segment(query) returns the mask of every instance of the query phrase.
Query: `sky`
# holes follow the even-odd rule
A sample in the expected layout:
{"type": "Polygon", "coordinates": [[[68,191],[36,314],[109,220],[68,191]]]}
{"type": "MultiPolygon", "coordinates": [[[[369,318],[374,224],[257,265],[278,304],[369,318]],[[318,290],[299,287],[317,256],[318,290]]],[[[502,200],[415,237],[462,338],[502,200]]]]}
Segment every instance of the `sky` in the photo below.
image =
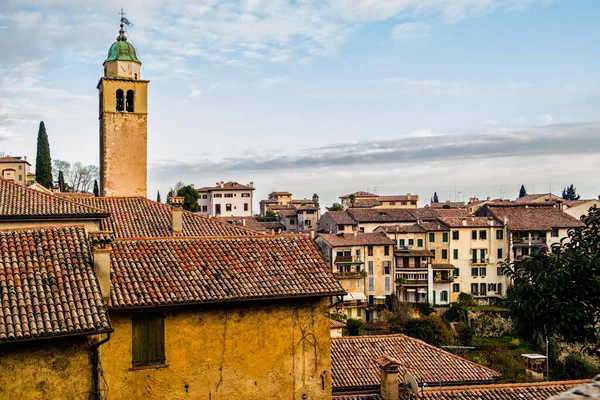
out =
{"type": "Polygon", "coordinates": [[[424,205],[436,191],[441,200],[468,200],[471,196],[515,198],[522,183],[529,192],[559,192],[572,183],[584,198],[596,198],[600,192],[600,51],[600,2],[593,0],[275,0],[220,1],[122,0],[85,1],[1,0],[0,5],[0,151],[34,160],[38,123],[44,120],[49,137],[52,158],[98,165],[98,97],[96,88],[108,50],[117,37],[120,6],[134,25],[126,32],[142,63],[142,78],[150,80],[148,128],[148,197],[155,198],[159,189],[163,195],[178,181],[205,187],[219,181],[255,182],[255,204],[273,190],[290,191],[298,198],[309,198],[317,192],[324,207],[333,203],[339,196],[362,189],[382,194],[418,193],[424,205]]]}

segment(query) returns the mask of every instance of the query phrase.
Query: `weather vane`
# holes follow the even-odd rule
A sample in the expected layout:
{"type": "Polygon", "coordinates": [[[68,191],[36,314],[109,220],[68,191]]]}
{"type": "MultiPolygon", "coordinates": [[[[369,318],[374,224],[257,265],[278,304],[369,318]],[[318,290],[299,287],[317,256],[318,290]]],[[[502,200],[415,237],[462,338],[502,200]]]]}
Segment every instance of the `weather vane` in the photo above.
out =
{"type": "Polygon", "coordinates": [[[119,14],[121,15],[120,21],[121,23],[121,27],[123,27],[125,25],[129,26],[133,26],[133,24],[126,18],[125,17],[126,14],[123,12],[123,8],[121,6],[121,10],[119,14]]]}

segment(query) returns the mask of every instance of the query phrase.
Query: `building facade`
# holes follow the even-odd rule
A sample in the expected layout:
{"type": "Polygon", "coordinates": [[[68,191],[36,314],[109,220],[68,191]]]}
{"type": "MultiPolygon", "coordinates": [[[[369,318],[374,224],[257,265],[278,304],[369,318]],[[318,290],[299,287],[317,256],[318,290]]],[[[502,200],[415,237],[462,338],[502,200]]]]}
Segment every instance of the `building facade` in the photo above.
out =
{"type": "Polygon", "coordinates": [[[31,176],[30,169],[31,165],[27,161],[27,157],[17,157],[8,156],[4,157],[0,157],[0,178],[9,181],[25,186],[31,183],[31,176]]]}
{"type": "Polygon", "coordinates": [[[232,216],[241,217],[253,217],[253,201],[254,183],[250,182],[247,186],[231,181],[229,182],[217,182],[214,187],[202,187],[198,189],[199,195],[198,204],[200,208],[199,214],[228,217],[232,216]]]}

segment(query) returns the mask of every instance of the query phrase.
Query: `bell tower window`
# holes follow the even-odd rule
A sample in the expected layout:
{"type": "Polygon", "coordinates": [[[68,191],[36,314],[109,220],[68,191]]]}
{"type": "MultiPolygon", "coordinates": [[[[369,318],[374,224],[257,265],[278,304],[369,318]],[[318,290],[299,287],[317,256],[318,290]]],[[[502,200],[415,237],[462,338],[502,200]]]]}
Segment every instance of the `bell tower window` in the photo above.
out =
{"type": "Polygon", "coordinates": [[[134,112],[134,94],[133,90],[129,90],[127,91],[126,100],[126,111],[129,112],[134,112]]]}
{"type": "Polygon", "coordinates": [[[124,110],[124,97],[123,90],[119,89],[118,89],[116,93],[116,111],[119,112],[123,112],[124,110]]]}

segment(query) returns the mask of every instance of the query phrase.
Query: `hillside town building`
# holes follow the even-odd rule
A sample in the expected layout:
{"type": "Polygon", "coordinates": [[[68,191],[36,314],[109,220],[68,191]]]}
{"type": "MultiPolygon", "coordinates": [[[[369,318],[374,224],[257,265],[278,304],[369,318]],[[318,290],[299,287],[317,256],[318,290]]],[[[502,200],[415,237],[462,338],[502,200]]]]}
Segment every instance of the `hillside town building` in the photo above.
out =
{"type": "Polygon", "coordinates": [[[198,204],[200,208],[199,213],[206,215],[232,217],[253,217],[253,200],[254,184],[252,181],[247,185],[243,185],[236,182],[217,182],[215,186],[211,187],[202,187],[197,189],[199,195],[198,204]]]}
{"type": "Polygon", "coordinates": [[[340,197],[340,204],[345,208],[369,208],[376,209],[399,208],[414,209],[419,207],[419,197],[410,193],[403,195],[387,195],[383,196],[364,191],[359,191],[340,197]]]}
{"type": "Polygon", "coordinates": [[[25,157],[6,156],[4,157],[0,157],[0,178],[9,181],[25,186],[31,184],[35,179],[35,175],[29,172],[31,166],[25,157]]]}

